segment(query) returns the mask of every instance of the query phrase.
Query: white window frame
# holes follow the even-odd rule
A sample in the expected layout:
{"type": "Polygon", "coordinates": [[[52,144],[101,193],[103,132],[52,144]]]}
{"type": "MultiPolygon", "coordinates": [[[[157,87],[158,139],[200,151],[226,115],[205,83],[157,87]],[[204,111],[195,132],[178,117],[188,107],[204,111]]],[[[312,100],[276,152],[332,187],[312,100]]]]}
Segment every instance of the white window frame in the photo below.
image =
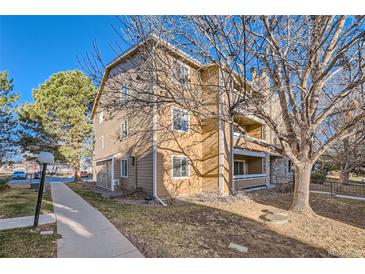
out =
{"type": "Polygon", "coordinates": [[[127,139],[128,137],[128,120],[123,120],[120,126],[120,139],[123,140],[127,139]],[[123,131],[124,124],[126,128],[125,129],[126,134],[124,137],[124,129],[123,131]]]}
{"type": "Polygon", "coordinates": [[[171,128],[174,132],[175,131],[183,133],[189,133],[190,131],[190,116],[189,111],[181,108],[173,107],[172,106],[171,113],[171,128]],[[186,131],[177,129],[174,128],[174,112],[175,110],[185,112],[187,115],[187,129],[186,131]]]}
{"type": "Polygon", "coordinates": [[[120,160],[120,177],[123,178],[128,178],[128,158],[124,158],[120,160]],[[123,175],[123,161],[126,161],[126,175],[123,175]]]}
{"type": "MultiPolygon", "coordinates": [[[[234,174],[234,175],[234,176],[238,176],[247,175],[247,168],[246,161],[244,160],[236,159],[235,161],[234,159],[234,163],[235,165],[235,162],[239,162],[243,162],[244,168],[243,166],[244,172],[244,174],[234,174]]],[[[235,171],[233,169],[233,172],[234,173],[234,172],[235,171]]],[[[233,167],[233,168],[234,169],[234,166],[233,167]]]]}
{"type": "Polygon", "coordinates": [[[175,59],[174,70],[174,79],[179,83],[183,85],[185,85],[189,82],[190,76],[190,66],[185,63],[179,60],[175,59]],[[181,81],[184,79],[179,77],[181,76],[179,75],[177,75],[177,67],[178,65],[186,68],[187,73],[186,77],[186,81],[185,82],[181,81]]]}
{"type": "Polygon", "coordinates": [[[99,124],[102,124],[104,120],[104,111],[101,111],[99,114],[99,124]]]}
{"type": "Polygon", "coordinates": [[[101,149],[104,149],[104,145],[105,147],[104,142],[104,136],[100,136],[99,138],[100,146],[101,149]]]}
{"type": "Polygon", "coordinates": [[[172,155],[171,160],[171,175],[172,179],[177,180],[186,179],[190,178],[190,167],[189,158],[185,156],[179,155],[172,155]],[[187,165],[187,176],[175,177],[174,174],[174,158],[186,159],[187,165]]]}
{"type": "Polygon", "coordinates": [[[129,85],[125,83],[125,84],[122,85],[121,92],[121,96],[122,100],[127,99],[129,95],[129,85]],[[124,91],[126,88],[127,93],[125,95],[124,91]]]}

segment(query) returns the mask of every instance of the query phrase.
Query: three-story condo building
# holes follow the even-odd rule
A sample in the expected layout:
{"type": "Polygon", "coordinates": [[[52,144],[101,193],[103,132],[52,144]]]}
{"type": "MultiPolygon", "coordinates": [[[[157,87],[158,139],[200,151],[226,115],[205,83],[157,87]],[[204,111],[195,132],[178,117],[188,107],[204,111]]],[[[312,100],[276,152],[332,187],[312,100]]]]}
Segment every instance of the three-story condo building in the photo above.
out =
{"type": "MultiPolygon", "coordinates": [[[[136,59],[141,52],[140,47],[147,47],[146,42],[136,45],[107,66],[92,111],[95,135],[93,162],[93,174],[98,186],[114,191],[119,189],[134,190],[138,188],[158,199],[202,192],[215,192],[226,194],[241,189],[263,186],[269,186],[281,178],[290,175],[291,171],[290,163],[285,159],[271,152],[267,148],[245,140],[240,132],[222,119],[205,117],[199,117],[171,102],[164,104],[163,108],[156,107],[151,112],[131,106],[133,115],[125,109],[111,114],[103,102],[110,100],[109,87],[119,90],[121,98],[133,95],[133,85],[138,85],[139,76],[132,82],[115,81],[116,78],[123,79],[123,75],[138,70],[138,62],[131,64],[131,60],[136,59]]],[[[165,41],[159,44],[175,64],[173,73],[177,73],[182,82],[205,83],[199,91],[202,99],[207,101],[206,107],[209,111],[219,113],[224,110],[221,96],[218,90],[220,78],[219,68],[213,64],[202,64],[165,41]]],[[[243,127],[248,135],[269,143],[276,143],[276,137],[263,121],[251,115],[245,114],[245,110],[237,110],[234,118],[236,123],[243,127]]],[[[151,82],[146,88],[154,92],[162,92],[156,83],[151,82]]],[[[260,81],[266,75],[258,75],[256,81],[260,81]]],[[[275,112],[275,102],[272,100],[271,110],[275,112]]]]}

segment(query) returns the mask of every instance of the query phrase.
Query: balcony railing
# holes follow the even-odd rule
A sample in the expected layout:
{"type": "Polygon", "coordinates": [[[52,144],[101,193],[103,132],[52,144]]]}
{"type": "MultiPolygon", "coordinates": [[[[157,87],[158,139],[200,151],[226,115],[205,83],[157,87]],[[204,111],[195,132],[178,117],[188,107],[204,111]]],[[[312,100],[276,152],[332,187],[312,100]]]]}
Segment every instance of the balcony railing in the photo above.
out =
{"type": "Polygon", "coordinates": [[[257,179],[266,178],[267,174],[265,173],[263,174],[252,174],[238,175],[234,175],[234,180],[248,180],[257,179]]]}
{"type": "MultiPolygon", "coordinates": [[[[241,132],[235,131],[234,132],[234,137],[239,138],[243,138],[243,134],[241,132]]],[[[249,135],[252,139],[261,140],[259,141],[267,143],[267,141],[265,139],[261,138],[257,138],[253,136],[249,135]]]]}

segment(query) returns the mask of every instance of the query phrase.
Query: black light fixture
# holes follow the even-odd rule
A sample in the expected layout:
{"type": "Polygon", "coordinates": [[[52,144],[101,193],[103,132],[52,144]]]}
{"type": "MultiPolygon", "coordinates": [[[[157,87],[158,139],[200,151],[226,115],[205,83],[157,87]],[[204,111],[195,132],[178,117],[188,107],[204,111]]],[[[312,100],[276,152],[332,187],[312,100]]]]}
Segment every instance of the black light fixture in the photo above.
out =
{"type": "Polygon", "coordinates": [[[33,227],[37,227],[38,225],[39,218],[41,206],[42,204],[42,200],[44,188],[45,179],[46,175],[47,165],[53,163],[54,161],[54,156],[52,153],[43,151],[39,153],[38,160],[41,165],[42,163],[42,169],[41,180],[40,180],[38,196],[36,209],[35,214],[34,223],[33,227]]]}

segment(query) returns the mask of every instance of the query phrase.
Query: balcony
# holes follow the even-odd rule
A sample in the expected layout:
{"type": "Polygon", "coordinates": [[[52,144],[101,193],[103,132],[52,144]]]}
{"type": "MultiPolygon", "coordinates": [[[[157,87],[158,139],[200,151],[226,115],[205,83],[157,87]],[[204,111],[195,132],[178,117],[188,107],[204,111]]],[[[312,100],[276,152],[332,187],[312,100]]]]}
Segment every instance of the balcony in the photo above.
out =
{"type": "MultiPolygon", "coordinates": [[[[247,134],[249,136],[253,138],[261,141],[266,142],[265,125],[252,118],[247,117],[240,114],[236,114],[234,118],[236,123],[240,125],[241,130],[244,130],[247,134]]],[[[245,140],[242,132],[236,126],[234,129],[234,146],[247,149],[258,151],[268,151],[268,149],[262,146],[252,142],[245,140]]]]}
{"type": "Polygon", "coordinates": [[[266,185],[267,171],[266,173],[265,159],[266,155],[264,152],[260,152],[252,151],[238,148],[234,148],[234,181],[236,189],[240,189],[253,187],[264,186],[266,185]]]}

